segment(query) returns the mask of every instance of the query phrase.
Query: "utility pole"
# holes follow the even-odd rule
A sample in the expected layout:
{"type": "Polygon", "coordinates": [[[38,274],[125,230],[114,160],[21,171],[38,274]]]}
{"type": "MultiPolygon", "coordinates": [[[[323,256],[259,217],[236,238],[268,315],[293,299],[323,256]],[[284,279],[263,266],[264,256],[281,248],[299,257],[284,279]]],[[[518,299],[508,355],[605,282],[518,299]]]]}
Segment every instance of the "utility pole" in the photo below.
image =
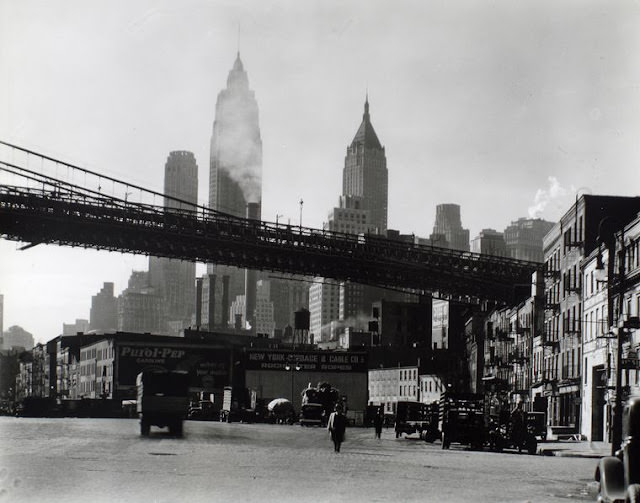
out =
{"type": "Polygon", "coordinates": [[[610,217],[605,217],[600,221],[598,243],[606,245],[608,253],[607,276],[607,314],[609,328],[616,330],[616,356],[615,393],[611,434],[611,452],[613,456],[620,449],[622,441],[622,362],[623,346],[625,330],[619,322],[622,320],[624,287],[625,265],[624,229],[622,226],[620,237],[621,247],[616,253],[616,231],[615,224],[610,217]],[[614,295],[618,297],[617,313],[614,307],[614,295]],[[618,270],[617,281],[615,272],[616,260],[616,254],[618,260],[618,270]]]}

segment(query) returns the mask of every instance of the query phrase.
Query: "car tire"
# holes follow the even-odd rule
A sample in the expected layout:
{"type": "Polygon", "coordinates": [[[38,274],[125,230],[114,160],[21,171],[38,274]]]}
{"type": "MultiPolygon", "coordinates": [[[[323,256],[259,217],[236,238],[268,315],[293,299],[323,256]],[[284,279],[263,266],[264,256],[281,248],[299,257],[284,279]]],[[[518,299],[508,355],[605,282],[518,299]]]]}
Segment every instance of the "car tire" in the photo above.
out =
{"type": "Polygon", "coordinates": [[[150,432],[150,424],[147,420],[143,419],[141,419],[140,424],[140,430],[141,436],[149,436],[150,432]]]}
{"type": "Polygon", "coordinates": [[[526,445],[527,453],[531,455],[533,455],[537,453],[537,442],[536,438],[532,436],[527,439],[526,445]]]}
{"type": "Polygon", "coordinates": [[[640,503],[640,484],[631,484],[627,489],[625,501],[628,503],[640,503]]]}

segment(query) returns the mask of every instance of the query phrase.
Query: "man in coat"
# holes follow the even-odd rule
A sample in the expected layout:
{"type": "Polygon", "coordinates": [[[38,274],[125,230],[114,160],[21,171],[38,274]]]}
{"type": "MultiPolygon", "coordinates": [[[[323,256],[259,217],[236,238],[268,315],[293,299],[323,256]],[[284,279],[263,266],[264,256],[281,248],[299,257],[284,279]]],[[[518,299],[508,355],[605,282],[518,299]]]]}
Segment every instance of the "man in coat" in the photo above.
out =
{"type": "Polygon", "coordinates": [[[334,445],[335,452],[340,452],[340,446],[343,441],[347,423],[346,416],[343,415],[342,411],[342,407],[339,403],[335,408],[335,411],[331,413],[328,422],[327,427],[334,445]]]}

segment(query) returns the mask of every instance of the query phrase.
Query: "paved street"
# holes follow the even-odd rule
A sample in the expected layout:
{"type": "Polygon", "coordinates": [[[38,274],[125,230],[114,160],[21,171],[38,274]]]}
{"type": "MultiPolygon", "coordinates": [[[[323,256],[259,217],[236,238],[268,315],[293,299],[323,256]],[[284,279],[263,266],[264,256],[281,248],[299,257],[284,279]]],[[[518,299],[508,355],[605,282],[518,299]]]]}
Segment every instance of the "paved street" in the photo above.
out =
{"type": "Polygon", "coordinates": [[[542,502],[593,501],[595,497],[586,490],[597,464],[595,459],[468,451],[454,445],[450,451],[441,451],[439,443],[427,444],[414,438],[396,439],[392,429],[384,430],[382,440],[375,440],[372,429],[350,428],[341,453],[335,454],[325,429],[297,426],[186,421],[184,439],[172,438],[162,430],[153,429],[150,438],[140,438],[137,419],[44,419],[0,417],[0,502],[187,502],[273,502],[361,502],[467,501],[542,502]]]}

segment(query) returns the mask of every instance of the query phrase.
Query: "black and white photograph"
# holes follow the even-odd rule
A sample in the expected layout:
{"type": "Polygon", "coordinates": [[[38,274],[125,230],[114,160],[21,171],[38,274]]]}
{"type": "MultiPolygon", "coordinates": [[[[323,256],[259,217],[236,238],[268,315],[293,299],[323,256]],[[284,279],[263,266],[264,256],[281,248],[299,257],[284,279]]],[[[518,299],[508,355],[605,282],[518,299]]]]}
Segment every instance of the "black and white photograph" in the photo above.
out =
{"type": "Polygon", "coordinates": [[[640,502],[640,3],[636,0],[180,0],[0,0],[0,503],[365,502],[640,502]]]}

